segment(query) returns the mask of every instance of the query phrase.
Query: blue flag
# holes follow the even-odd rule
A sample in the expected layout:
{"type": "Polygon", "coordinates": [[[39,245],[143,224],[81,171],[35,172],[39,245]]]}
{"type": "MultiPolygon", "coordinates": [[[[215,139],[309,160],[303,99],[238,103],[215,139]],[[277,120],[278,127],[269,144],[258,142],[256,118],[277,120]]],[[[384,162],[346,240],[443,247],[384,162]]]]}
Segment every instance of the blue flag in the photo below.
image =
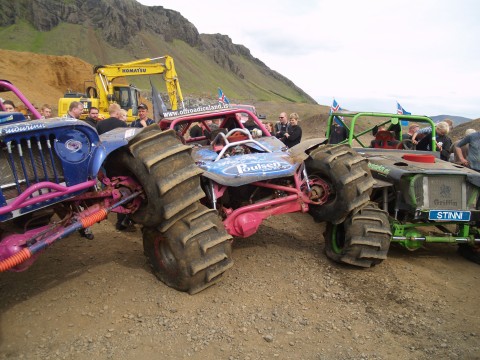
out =
{"type": "Polygon", "coordinates": [[[411,115],[411,113],[406,111],[397,101],[397,114],[404,115],[411,115]]]}
{"type": "Polygon", "coordinates": [[[226,104],[230,104],[230,100],[226,97],[221,89],[222,88],[218,88],[218,99],[219,103],[226,104]]]}
{"type": "Polygon", "coordinates": [[[150,82],[152,90],[152,98],[153,110],[154,120],[158,122],[160,120],[164,118],[163,114],[168,111],[163,100],[160,94],[154,86],[151,80],[150,81],[150,82]]]}
{"type": "MultiPolygon", "coordinates": [[[[342,109],[336,101],[334,97],[332,105],[330,109],[330,114],[332,114],[334,112],[341,111],[342,109]]],[[[342,121],[344,120],[343,117],[334,116],[334,120],[338,125],[343,126],[343,125],[342,121]]]]}
{"type": "MultiPolygon", "coordinates": [[[[402,115],[411,115],[411,113],[406,111],[397,101],[397,114],[402,115]]],[[[402,126],[406,126],[408,125],[408,121],[402,120],[401,123],[402,126]]]]}

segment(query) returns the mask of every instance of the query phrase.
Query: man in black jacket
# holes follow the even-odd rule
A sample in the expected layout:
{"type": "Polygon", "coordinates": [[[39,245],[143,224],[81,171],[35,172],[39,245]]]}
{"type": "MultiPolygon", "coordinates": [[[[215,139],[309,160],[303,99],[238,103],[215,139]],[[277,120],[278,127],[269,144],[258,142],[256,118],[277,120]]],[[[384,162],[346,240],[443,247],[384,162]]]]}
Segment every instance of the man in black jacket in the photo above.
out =
{"type": "Polygon", "coordinates": [[[340,126],[335,120],[331,126],[330,131],[329,145],[330,144],[337,144],[343,141],[348,138],[348,133],[345,127],[344,126],[340,126]]]}
{"type": "MultiPolygon", "coordinates": [[[[121,109],[119,105],[114,103],[109,106],[109,111],[110,117],[106,119],[99,122],[97,126],[97,131],[99,135],[120,127],[128,127],[127,123],[119,119],[121,109]]],[[[116,229],[120,231],[135,231],[135,227],[133,223],[129,218],[127,214],[117,213],[116,229]]],[[[107,173],[108,176],[108,170],[107,173]]]]}
{"type": "Polygon", "coordinates": [[[274,134],[277,138],[282,139],[285,135],[288,129],[288,120],[287,115],[285,112],[281,112],[279,116],[279,121],[275,124],[274,129],[275,134],[274,134]]]}
{"type": "Polygon", "coordinates": [[[91,107],[89,111],[89,116],[85,119],[85,123],[86,122],[93,127],[96,128],[98,120],[99,120],[99,112],[98,108],[94,107],[91,107]]]}
{"type": "Polygon", "coordinates": [[[107,132],[119,127],[128,127],[127,123],[123,121],[118,118],[120,113],[121,108],[118,104],[114,103],[109,106],[108,110],[110,117],[104,120],[100,121],[97,125],[97,131],[99,135],[107,132]]]}

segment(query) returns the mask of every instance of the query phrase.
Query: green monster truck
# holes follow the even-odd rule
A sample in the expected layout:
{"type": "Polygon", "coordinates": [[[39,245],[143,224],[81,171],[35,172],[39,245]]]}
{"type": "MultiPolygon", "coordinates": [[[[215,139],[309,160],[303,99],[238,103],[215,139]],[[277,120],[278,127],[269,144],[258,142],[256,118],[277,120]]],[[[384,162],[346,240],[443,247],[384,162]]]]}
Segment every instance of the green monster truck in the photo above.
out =
{"type": "MultiPolygon", "coordinates": [[[[388,212],[392,236],[390,241],[410,250],[416,250],[430,243],[458,243],[458,253],[470,260],[480,264],[479,205],[480,173],[457,164],[441,160],[437,148],[435,123],[428,117],[396,114],[339,111],[329,115],[326,135],[329,143],[342,143],[351,145],[355,150],[369,160],[369,166],[376,181],[371,198],[382,209],[388,212]],[[431,132],[414,145],[409,138],[402,140],[402,133],[411,123],[417,123],[422,127],[431,127],[431,132]]],[[[342,224],[328,224],[325,236],[327,256],[336,261],[350,263],[346,255],[354,251],[358,229],[355,225],[363,214],[354,214],[342,224]]],[[[372,264],[367,262],[354,264],[359,266],[368,267],[372,264]]]]}

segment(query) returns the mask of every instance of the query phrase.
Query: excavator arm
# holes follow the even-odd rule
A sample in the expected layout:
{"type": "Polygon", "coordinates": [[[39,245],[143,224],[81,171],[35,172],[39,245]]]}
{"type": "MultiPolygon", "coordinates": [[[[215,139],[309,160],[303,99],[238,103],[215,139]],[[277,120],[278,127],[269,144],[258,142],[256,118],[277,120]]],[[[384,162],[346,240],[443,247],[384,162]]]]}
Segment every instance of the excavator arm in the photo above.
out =
{"type": "Polygon", "coordinates": [[[178,109],[179,101],[183,106],[183,97],[172,57],[166,56],[154,58],[147,58],[125,63],[112,64],[108,65],[99,65],[94,67],[95,81],[96,86],[99,91],[100,105],[110,103],[114,101],[114,87],[112,83],[114,79],[121,77],[145,75],[162,74],[165,82],[172,111],[178,109]],[[153,61],[163,59],[163,63],[153,61]]]}

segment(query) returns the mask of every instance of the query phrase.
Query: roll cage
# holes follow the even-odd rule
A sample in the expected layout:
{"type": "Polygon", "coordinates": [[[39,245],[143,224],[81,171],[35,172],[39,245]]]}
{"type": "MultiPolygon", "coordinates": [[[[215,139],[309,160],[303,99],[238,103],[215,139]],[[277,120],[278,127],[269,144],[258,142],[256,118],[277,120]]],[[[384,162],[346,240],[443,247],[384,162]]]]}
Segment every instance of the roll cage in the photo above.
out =
{"type": "Polygon", "coordinates": [[[375,140],[383,141],[382,146],[377,146],[384,149],[405,149],[402,139],[402,135],[407,131],[410,124],[417,123],[423,128],[423,125],[428,126],[432,129],[431,134],[431,145],[430,149],[435,149],[436,141],[436,133],[435,124],[432,119],[426,116],[394,114],[387,113],[338,111],[330,114],[327,123],[326,135],[328,143],[331,143],[332,138],[333,127],[335,123],[344,128],[344,137],[337,143],[344,144],[348,144],[353,147],[370,148],[375,140]],[[380,130],[384,126],[386,130],[380,130]],[[375,131],[376,135],[372,135],[375,131]]]}
{"type": "Polygon", "coordinates": [[[215,132],[217,128],[222,129],[227,133],[234,129],[244,129],[249,130],[253,127],[258,129],[262,132],[262,136],[272,136],[265,126],[257,117],[254,113],[247,109],[232,108],[206,112],[201,112],[166,118],[162,119],[159,124],[162,130],[170,129],[174,129],[180,137],[184,139],[186,143],[211,142],[217,134],[215,132]],[[196,124],[202,124],[207,133],[214,134],[209,138],[206,134],[199,137],[189,137],[189,130],[196,124]],[[243,122],[235,116],[238,113],[248,113],[250,119],[249,122],[243,122]],[[206,123],[209,120],[218,120],[218,125],[214,127],[206,123]]]}

